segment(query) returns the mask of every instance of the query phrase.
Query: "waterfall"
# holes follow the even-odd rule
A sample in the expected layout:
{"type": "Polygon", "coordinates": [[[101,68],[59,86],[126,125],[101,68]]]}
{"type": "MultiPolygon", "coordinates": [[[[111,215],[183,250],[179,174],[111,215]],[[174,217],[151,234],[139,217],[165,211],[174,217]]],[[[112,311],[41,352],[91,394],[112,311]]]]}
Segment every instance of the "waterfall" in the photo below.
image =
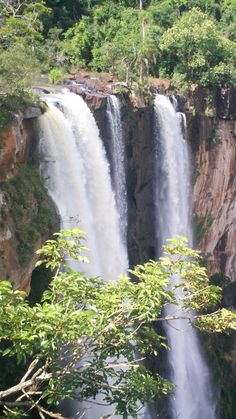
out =
{"type": "MultiPolygon", "coordinates": [[[[166,242],[166,239],[179,235],[186,236],[191,244],[192,240],[190,217],[191,210],[190,201],[190,165],[187,144],[182,135],[181,121],[185,121],[175,110],[169,99],[158,94],[155,99],[155,108],[156,122],[155,133],[157,145],[156,167],[157,185],[156,198],[157,220],[157,238],[159,247],[166,242]]],[[[170,324],[164,324],[170,349],[168,356],[170,368],[170,380],[176,385],[175,394],[170,401],[170,413],[172,419],[216,419],[216,402],[209,370],[204,359],[197,333],[186,320],[176,320],[170,324]]],[[[165,315],[179,315],[182,313],[172,306],[166,309],[165,315]]]]}
{"type": "MultiPolygon", "coordinates": [[[[117,279],[120,274],[124,274],[128,268],[128,261],[127,254],[120,229],[119,220],[115,199],[111,183],[110,169],[96,123],[92,114],[82,98],[66,90],[60,93],[47,95],[43,98],[48,103],[48,110],[40,118],[40,124],[41,138],[40,145],[42,157],[41,167],[49,193],[57,206],[61,221],[61,228],[65,229],[78,226],[87,232],[87,245],[90,250],[88,256],[91,263],[80,266],[77,262],[72,265],[74,269],[83,271],[89,276],[100,276],[107,280],[117,279]]],[[[110,413],[114,410],[114,406],[104,407],[83,402],[82,405],[75,402],[70,402],[68,407],[64,407],[65,413],[77,417],[76,411],[84,411],[83,419],[96,419],[110,413]]],[[[101,396],[96,399],[97,403],[102,403],[101,396]]]]}
{"type": "Polygon", "coordinates": [[[107,280],[116,278],[127,270],[128,265],[126,251],[122,241],[119,229],[119,219],[111,184],[109,165],[106,158],[105,152],[94,117],[82,98],[69,91],[55,94],[47,95],[45,99],[49,107],[48,111],[40,117],[41,139],[41,151],[43,158],[41,165],[49,192],[57,207],[61,218],[61,228],[65,229],[78,226],[87,232],[87,245],[90,250],[89,255],[90,263],[82,266],[87,275],[100,276],[107,280]]]}
{"type": "Polygon", "coordinates": [[[112,95],[108,97],[107,113],[110,127],[111,136],[110,141],[111,145],[112,175],[115,194],[116,202],[117,209],[119,214],[120,228],[123,240],[126,245],[127,233],[127,193],[126,182],[125,159],[125,152],[124,148],[122,127],[121,118],[120,104],[119,100],[116,96],[112,95]]]}

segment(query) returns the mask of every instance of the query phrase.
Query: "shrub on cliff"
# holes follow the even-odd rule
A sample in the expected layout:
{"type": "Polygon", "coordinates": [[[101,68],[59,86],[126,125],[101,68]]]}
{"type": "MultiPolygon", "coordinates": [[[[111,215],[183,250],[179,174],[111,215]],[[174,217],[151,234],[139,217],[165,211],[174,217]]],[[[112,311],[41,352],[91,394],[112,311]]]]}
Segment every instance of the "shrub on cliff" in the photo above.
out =
{"type": "Polygon", "coordinates": [[[210,314],[193,315],[188,309],[201,310],[202,314],[209,310],[213,310],[220,298],[220,288],[209,284],[204,268],[200,267],[198,262],[199,256],[197,252],[188,248],[184,239],[173,240],[164,248],[165,254],[158,262],[150,261],[143,265],[136,266],[131,272],[136,281],[132,281],[125,275],[116,281],[106,282],[99,278],[87,278],[83,273],[72,271],[67,264],[69,259],[77,259],[79,263],[86,262],[86,258],[80,253],[87,248],[80,245],[84,234],[78,229],[56,233],[57,240],[49,240],[39,252],[43,264],[54,271],[55,275],[49,290],[45,292],[40,303],[31,308],[25,299],[25,292],[13,291],[9,282],[0,282],[0,352],[2,360],[6,357],[16,357],[19,363],[24,369],[21,379],[13,387],[0,390],[0,404],[5,407],[5,411],[20,409],[27,412],[37,408],[41,418],[48,414],[53,417],[62,418],[60,414],[51,414],[51,407],[62,398],[93,401],[97,394],[101,394],[106,405],[110,405],[111,413],[115,409],[117,414],[136,417],[138,406],[159,396],[169,394],[173,386],[162,377],[147,370],[143,363],[146,356],[156,356],[161,348],[167,347],[164,337],[155,332],[151,324],[158,322],[175,320],[175,316],[162,317],[162,309],[171,303],[182,307],[184,317],[198,328],[211,332],[225,331],[236,328],[236,315],[226,309],[214,311],[210,314]],[[180,275],[185,280],[178,285],[171,285],[170,278],[174,275],[180,275]],[[179,287],[184,289],[184,296],[179,298],[176,291],[179,287]]]}

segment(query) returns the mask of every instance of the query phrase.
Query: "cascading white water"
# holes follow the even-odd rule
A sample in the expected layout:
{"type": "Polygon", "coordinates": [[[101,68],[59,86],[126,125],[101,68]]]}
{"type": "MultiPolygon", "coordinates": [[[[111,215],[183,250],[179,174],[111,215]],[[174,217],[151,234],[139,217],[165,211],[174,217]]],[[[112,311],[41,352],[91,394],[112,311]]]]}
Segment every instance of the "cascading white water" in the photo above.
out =
{"type": "MultiPolygon", "coordinates": [[[[70,92],[65,91],[57,94],[51,94],[44,97],[49,107],[46,113],[40,117],[42,165],[42,172],[45,178],[49,193],[57,206],[61,220],[61,228],[65,229],[78,226],[87,232],[87,245],[90,249],[89,256],[90,263],[81,267],[76,263],[73,269],[80,269],[90,276],[100,276],[107,280],[113,280],[128,270],[128,261],[126,249],[123,242],[119,226],[119,217],[116,207],[114,194],[112,190],[109,166],[96,123],[92,114],[82,98],[70,92]]],[[[79,410],[85,410],[83,419],[97,419],[107,413],[111,413],[112,407],[106,408],[86,403],[79,405],[72,403],[69,408],[69,414],[74,413],[79,410]]],[[[102,401],[98,399],[98,403],[102,401]]]]}
{"type": "Polygon", "coordinates": [[[77,225],[87,232],[87,245],[90,249],[89,254],[90,263],[82,266],[88,275],[99,275],[105,279],[114,279],[125,272],[128,265],[126,251],[121,238],[118,215],[115,204],[114,194],[112,190],[109,168],[104,149],[94,117],[81,97],[69,92],[47,95],[45,99],[49,107],[48,111],[40,117],[41,137],[41,149],[43,157],[42,168],[49,192],[57,206],[60,215],[62,228],[71,228],[77,225]]]}
{"type": "MultiPolygon", "coordinates": [[[[156,196],[157,218],[157,237],[160,245],[165,243],[167,239],[179,235],[186,236],[191,244],[192,240],[190,217],[190,167],[187,144],[182,135],[181,120],[168,98],[158,94],[155,99],[157,157],[156,161],[157,169],[157,189],[156,196]]],[[[176,320],[164,326],[166,331],[170,350],[168,356],[170,368],[170,380],[176,385],[175,396],[170,399],[171,419],[216,419],[216,405],[217,405],[212,386],[210,374],[202,353],[199,340],[196,332],[186,320],[176,320]]],[[[182,315],[173,306],[166,309],[166,315],[182,315]]]]}
{"type": "Polygon", "coordinates": [[[123,135],[121,118],[120,103],[119,99],[116,96],[112,95],[108,97],[107,112],[108,117],[110,126],[111,136],[111,152],[113,181],[116,200],[116,205],[118,210],[120,222],[120,227],[123,240],[126,245],[127,227],[127,192],[126,183],[125,160],[125,153],[123,139],[123,135]]]}

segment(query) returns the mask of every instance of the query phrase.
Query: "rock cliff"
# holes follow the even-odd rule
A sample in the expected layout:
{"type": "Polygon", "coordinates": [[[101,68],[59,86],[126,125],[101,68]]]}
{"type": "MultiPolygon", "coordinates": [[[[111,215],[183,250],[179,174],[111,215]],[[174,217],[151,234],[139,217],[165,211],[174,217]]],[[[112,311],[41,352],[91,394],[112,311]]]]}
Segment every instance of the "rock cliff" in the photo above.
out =
{"type": "Polygon", "coordinates": [[[36,122],[38,117],[41,113],[40,108],[31,108],[25,112],[16,116],[11,126],[0,130],[1,141],[0,148],[0,278],[12,281],[15,287],[29,292],[31,276],[37,259],[35,253],[49,235],[55,222],[56,216],[54,208],[45,188],[40,178],[39,169],[37,162],[37,144],[38,140],[36,122]]]}
{"type": "Polygon", "coordinates": [[[223,91],[213,97],[203,91],[197,91],[191,101],[187,103],[189,127],[189,139],[192,145],[194,162],[194,179],[193,202],[195,237],[197,244],[206,257],[209,274],[224,273],[234,282],[236,278],[236,154],[236,92],[232,89],[223,91]]]}

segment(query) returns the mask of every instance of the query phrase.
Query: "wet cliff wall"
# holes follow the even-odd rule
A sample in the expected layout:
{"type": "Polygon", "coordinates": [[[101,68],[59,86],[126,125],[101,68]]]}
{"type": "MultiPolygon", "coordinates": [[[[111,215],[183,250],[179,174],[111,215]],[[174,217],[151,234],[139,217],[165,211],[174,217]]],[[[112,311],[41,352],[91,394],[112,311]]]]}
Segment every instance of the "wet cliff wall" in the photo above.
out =
{"type": "MultiPolygon", "coordinates": [[[[209,274],[215,283],[223,286],[223,294],[222,305],[235,310],[236,304],[236,195],[236,89],[227,89],[216,92],[210,92],[203,89],[196,89],[183,103],[187,115],[188,127],[188,138],[192,151],[193,173],[193,224],[195,239],[195,246],[201,250],[209,274]]],[[[233,332],[230,336],[213,334],[204,339],[208,355],[219,391],[219,414],[221,418],[230,419],[234,418],[236,406],[235,402],[236,370],[236,336],[233,332]]]]}
{"type": "Polygon", "coordinates": [[[186,108],[188,120],[188,135],[193,153],[193,174],[194,180],[193,199],[194,225],[196,245],[200,248],[206,259],[209,275],[223,273],[229,277],[231,281],[236,281],[236,154],[236,90],[223,90],[213,95],[202,89],[198,89],[186,104],[186,108]]]}
{"type": "Polygon", "coordinates": [[[41,113],[40,108],[31,108],[26,111],[17,115],[9,127],[1,128],[0,133],[0,279],[8,279],[18,288],[29,291],[30,287],[31,275],[37,259],[35,252],[49,236],[54,228],[55,222],[57,218],[55,210],[44,186],[39,174],[38,151],[37,118],[41,113]]]}

